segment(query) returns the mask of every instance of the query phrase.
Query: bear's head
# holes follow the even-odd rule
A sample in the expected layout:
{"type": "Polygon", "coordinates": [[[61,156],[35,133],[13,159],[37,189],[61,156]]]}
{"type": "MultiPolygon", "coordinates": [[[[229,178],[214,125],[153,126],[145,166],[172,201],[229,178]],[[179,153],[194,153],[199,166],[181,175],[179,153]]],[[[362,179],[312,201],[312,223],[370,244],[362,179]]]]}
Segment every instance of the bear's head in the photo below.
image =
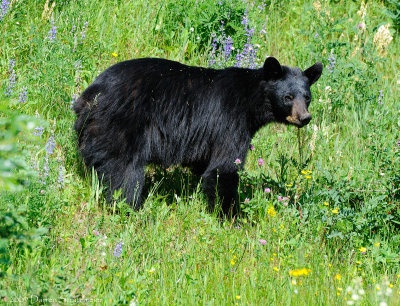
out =
{"type": "Polygon", "coordinates": [[[323,67],[321,63],[317,63],[310,67],[304,71],[298,68],[294,68],[281,65],[275,57],[268,57],[265,62],[263,68],[263,80],[260,84],[263,88],[266,102],[270,105],[275,121],[287,124],[291,124],[298,127],[302,127],[308,124],[312,117],[308,110],[311,100],[311,95],[310,86],[318,80],[321,75],[323,67]]]}

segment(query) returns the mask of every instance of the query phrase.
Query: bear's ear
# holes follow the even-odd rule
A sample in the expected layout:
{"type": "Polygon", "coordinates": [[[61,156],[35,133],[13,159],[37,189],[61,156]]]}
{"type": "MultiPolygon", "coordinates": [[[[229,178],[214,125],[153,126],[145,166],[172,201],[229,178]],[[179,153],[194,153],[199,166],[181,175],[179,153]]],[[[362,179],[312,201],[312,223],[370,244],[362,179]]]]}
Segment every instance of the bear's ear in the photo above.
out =
{"type": "Polygon", "coordinates": [[[282,67],[277,59],[273,57],[268,57],[265,61],[263,68],[264,72],[264,78],[267,80],[273,79],[277,79],[281,77],[283,75],[283,71],[282,67]]]}
{"type": "Polygon", "coordinates": [[[310,86],[316,82],[320,77],[322,73],[323,67],[322,63],[317,63],[315,64],[304,71],[304,75],[308,78],[310,85],[310,86]]]}

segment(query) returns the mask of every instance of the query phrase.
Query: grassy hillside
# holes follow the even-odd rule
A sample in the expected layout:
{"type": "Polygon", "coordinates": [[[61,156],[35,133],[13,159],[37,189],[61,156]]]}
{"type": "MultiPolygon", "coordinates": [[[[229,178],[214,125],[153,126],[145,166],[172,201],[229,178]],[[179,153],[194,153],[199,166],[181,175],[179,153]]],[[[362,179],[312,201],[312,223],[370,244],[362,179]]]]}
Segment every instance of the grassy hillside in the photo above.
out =
{"type": "Polygon", "coordinates": [[[39,304],[87,302],[101,304],[211,304],[370,305],[398,305],[400,301],[400,93],[400,3],[396,1],[323,1],[210,0],[120,1],[29,1],[2,1],[0,13],[0,290],[0,301],[39,304]],[[146,176],[147,197],[143,209],[135,211],[117,197],[109,204],[102,197],[103,188],[91,169],[86,169],[77,151],[72,104],[101,71],[117,62],[137,57],[162,57],[187,64],[221,68],[231,66],[259,68],[267,56],[275,56],[282,63],[304,69],[319,61],[326,67],[321,78],[313,87],[312,122],[303,129],[275,124],[263,128],[254,137],[241,178],[239,189],[243,214],[236,220],[219,220],[216,213],[209,213],[197,179],[186,169],[149,167],[146,176]]]}

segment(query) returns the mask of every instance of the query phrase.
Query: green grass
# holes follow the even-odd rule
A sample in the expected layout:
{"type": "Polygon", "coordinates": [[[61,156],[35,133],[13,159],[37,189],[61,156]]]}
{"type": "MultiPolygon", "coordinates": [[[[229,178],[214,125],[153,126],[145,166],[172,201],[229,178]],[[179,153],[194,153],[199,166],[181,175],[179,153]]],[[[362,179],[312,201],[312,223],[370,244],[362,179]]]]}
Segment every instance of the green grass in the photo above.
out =
{"type": "MultiPolygon", "coordinates": [[[[56,301],[70,303],[80,300],[103,304],[236,304],[344,305],[350,301],[362,305],[389,304],[400,304],[400,150],[397,144],[400,138],[399,104],[400,58],[399,33],[391,26],[392,41],[383,54],[379,53],[373,40],[379,26],[393,22],[387,12],[393,7],[382,1],[369,1],[364,19],[359,15],[360,5],[352,1],[266,1],[263,11],[256,7],[264,1],[194,1],[57,1],[52,13],[43,14],[45,1],[29,2],[15,1],[0,23],[0,73],[1,125],[0,186],[4,189],[0,196],[0,299],[4,302],[52,303],[56,301]],[[251,43],[258,48],[256,57],[261,64],[267,55],[275,55],[283,64],[305,68],[320,60],[326,66],[323,75],[313,88],[312,120],[309,126],[299,131],[293,127],[272,124],[259,131],[253,139],[254,151],[249,151],[245,167],[241,174],[240,191],[243,214],[236,220],[220,220],[215,213],[209,213],[197,179],[183,168],[160,169],[152,166],[147,171],[146,186],[148,196],[142,210],[135,212],[121,200],[108,203],[102,197],[102,188],[90,169],[86,170],[78,154],[73,126],[75,116],[70,108],[73,95],[81,93],[102,70],[119,61],[139,57],[162,57],[193,65],[207,66],[212,52],[211,32],[217,33],[222,19],[237,51],[243,48],[246,38],[241,20],[247,9],[250,26],[256,28],[251,43]],[[10,83],[9,59],[15,60],[16,83],[11,97],[4,94],[10,83]],[[52,17],[57,30],[56,40],[47,39],[52,17]],[[32,122],[44,128],[42,136],[32,136],[32,122]],[[327,70],[331,53],[336,57],[336,65],[332,73],[327,70]],[[45,147],[54,135],[54,152],[49,154],[45,147]],[[25,87],[28,93],[25,104],[17,101],[25,87]],[[123,242],[121,257],[114,256],[115,246],[123,242]],[[378,103],[379,89],[383,92],[382,104],[378,103]],[[258,158],[263,158],[264,166],[258,166],[258,158]],[[278,196],[290,198],[286,202],[278,200],[278,196]],[[363,21],[366,26],[365,30],[358,27],[363,21]],[[31,117],[18,117],[20,113],[31,117]]],[[[233,57],[216,63],[225,66],[234,65],[233,57]]]]}

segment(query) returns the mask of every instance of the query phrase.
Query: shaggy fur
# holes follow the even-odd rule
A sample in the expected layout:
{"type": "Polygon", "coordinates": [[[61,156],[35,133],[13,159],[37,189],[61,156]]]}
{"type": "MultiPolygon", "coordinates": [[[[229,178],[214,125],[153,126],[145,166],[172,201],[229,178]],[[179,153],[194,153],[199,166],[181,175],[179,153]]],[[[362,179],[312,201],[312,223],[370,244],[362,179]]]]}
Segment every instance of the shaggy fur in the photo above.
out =
{"type": "Polygon", "coordinates": [[[144,171],[146,164],[153,163],[166,167],[179,164],[190,167],[194,173],[202,176],[204,193],[209,197],[210,209],[214,207],[217,192],[225,214],[235,214],[238,209],[237,190],[239,178],[237,173],[238,167],[233,161],[240,159],[243,166],[249,145],[254,134],[263,126],[271,122],[279,122],[301,126],[308,123],[311,117],[307,110],[311,98],[310,87],[321,75],[322,65],[318,63],[303,72],[299,69],[281,66],[275,58],[270,57],[266,60],[263,68],[259,69],[228,68],[221,70],[187,66],[180,63],[162,59],[146,58],[121,62],[105,70],[82,94],[73,107],[78,117],[74,127],[78,135],[79,148],[87,166],[94,168],[107,186],[110,194],[121,187],[125,198],[136,208],[141,207],[141,192],[144,182],[144,171]]]}

